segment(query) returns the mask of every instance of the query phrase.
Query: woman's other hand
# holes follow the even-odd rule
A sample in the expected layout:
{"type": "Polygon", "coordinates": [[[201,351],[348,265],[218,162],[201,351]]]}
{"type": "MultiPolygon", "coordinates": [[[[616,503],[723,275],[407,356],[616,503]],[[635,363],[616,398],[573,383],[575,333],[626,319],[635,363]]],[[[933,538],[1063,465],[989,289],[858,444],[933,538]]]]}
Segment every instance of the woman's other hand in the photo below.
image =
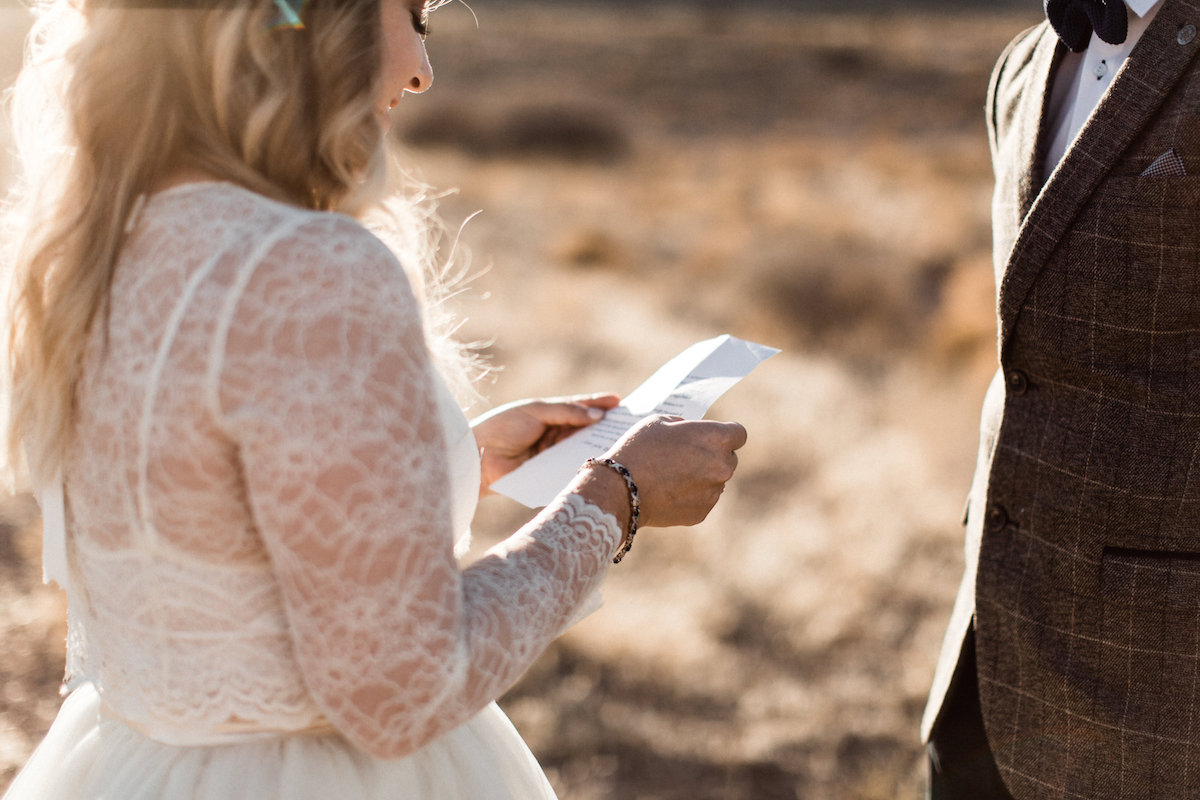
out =
{"type": "Polygon", "coordinates": [[[627,467],[639,489],[641,509],[640,525],[660,527],[697,524],[703,520],[715,505],[737,465],[736,451],[748,440],[746,430],[739,423],[703,420],[688,421],[675,417],[651,417],[634,427],[617,442],[607,455],[627,467]]]}
{"type": "Polygon", "coordinates": [[[578,431],[602,419],[605,413],[619,404],[619,396],[611,394],[597,394],[559,398],[516,401],[497,408],[475,419],[472,426],[481,454],[481,494],[487,493],[492,483],[518,467],[530,458],[578,431]]]}

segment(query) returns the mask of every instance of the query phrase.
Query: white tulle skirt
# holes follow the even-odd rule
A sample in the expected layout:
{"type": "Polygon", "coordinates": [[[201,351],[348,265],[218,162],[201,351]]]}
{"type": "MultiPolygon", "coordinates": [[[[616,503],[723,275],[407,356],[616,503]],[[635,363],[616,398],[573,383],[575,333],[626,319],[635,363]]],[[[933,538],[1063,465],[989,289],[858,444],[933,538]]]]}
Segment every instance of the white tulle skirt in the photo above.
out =
{"type": "Polygon", "coordinates": [[[102,714],[98,693],[88,684],[77,688],[65,701],[51,729],[4,796],[4,800],[284,800],[551,800],[556,797],[538,764],[504,713],[493,703],[467,723],[407,757],[385,761],[370,756],[337,735],[280,736],[233,744],[181,747],[161,744],[102,714]]]}

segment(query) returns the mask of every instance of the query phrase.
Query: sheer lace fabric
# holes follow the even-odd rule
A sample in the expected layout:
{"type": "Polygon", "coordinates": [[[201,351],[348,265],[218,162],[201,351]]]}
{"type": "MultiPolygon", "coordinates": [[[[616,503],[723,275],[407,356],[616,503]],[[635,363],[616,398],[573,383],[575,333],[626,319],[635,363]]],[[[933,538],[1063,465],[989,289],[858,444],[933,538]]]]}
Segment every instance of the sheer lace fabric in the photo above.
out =
{"type": "Polygon", "coordinates": [[[173,745],[245,743],[286,732],[333,730],[364,752],[383,759],[404,756],[470,720],[511,684],[567,625],[602,579],[621,535],[615,519],[574,495],[564,496],[519,532],[464,570],[454,556],[454,538],[469,522],[478,490],[478,458],[469,429],[429,360],[420,311],[403,272],[391,253],[352,219],[296,210],[224,184],[195,184],[155,196],[146,206],[115,277],[107,323],[90,341],[78,403],[78,431],[64,468],[71,563],[69,658],[74,678],[94,685],[105,714],[155,741],[173,745]]]}

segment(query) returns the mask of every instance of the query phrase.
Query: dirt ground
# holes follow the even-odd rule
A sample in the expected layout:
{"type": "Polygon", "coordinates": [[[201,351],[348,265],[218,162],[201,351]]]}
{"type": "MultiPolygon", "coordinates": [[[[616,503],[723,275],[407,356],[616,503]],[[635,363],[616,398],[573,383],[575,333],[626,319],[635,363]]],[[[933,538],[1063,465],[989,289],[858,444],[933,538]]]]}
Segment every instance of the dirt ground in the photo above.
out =
{"type": "MultiPolygon", "coordinates": [[[[477,274],[456,301],[467,338],[480,340],[498,371],[481,389],[493,403],[536,394],[629,389],[690,342],[726,331],[784,349],[719,403],[712,416],[739,419],[751,432],[738,474],[709,520],[694,529],[648,531],[606,584],[606,606],[563,636],[502,701],[564,798],[579,800],[917,799],[924,784],[918,721],[962,564],[959,516],[974,457],[976,414],[994,359],[988,216],[990,180],[981,104],[990,66],[1008,38],[1037,19],[1038,5],[1001,12],[943,10],[829,13],[783,4],[561,4],[494,0],[438,11],[429,45],[437,77],[433,92],[404,100],[396,128],[415,175],[447,194],[439,205],[451,229],[479,210],[462,232],[477,274]]],[[[15,497],[0,542],[0,788],[7,783],[54,716],[62,661],[63,602],[40,584],[36,507],[15,497]]],[[[495,497],[480,505],[476,553],[529,513],[495,497]]],[[[0,78],[12,73],[22,16],[0,0],[0,78]]]]}

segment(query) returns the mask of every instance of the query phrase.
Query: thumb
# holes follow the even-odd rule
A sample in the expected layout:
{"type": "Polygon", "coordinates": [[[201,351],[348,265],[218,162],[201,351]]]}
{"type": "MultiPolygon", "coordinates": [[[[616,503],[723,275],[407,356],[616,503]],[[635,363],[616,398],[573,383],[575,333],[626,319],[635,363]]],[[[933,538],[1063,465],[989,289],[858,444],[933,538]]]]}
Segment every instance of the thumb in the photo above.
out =
{"type": "Polygon", "coordinates": [[[531,414],[543,424],[549,426],[563,426],[582,427],[590,425],[602,419],[606,413],[603,409],[576,403],[562,402],[560,403],[538,403],[528,409],[531,414]]]}

